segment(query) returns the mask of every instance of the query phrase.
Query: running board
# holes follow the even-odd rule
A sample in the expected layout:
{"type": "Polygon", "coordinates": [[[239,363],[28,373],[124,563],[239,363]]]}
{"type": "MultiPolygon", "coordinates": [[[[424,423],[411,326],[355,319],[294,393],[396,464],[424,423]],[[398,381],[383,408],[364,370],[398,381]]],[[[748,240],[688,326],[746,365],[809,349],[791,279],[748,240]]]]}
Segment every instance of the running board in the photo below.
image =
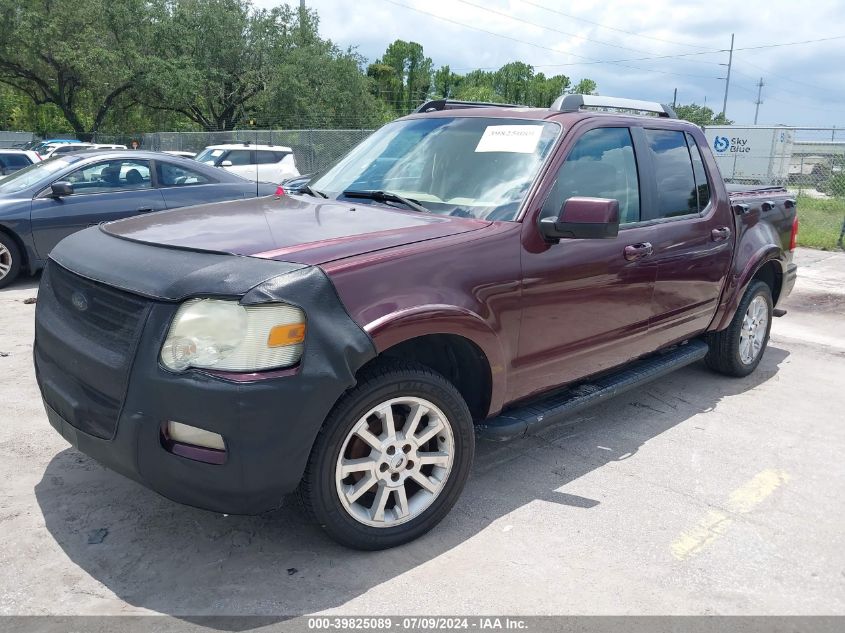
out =
{"type": "Polygon", "coordinates": [[[517,438],[559,422],[571,414],[644,384],[704,358],[709,350],[705,342],[696,339],[682,345],[633,362],[616,372],[570,387],[539,400],[504,411],[499,415],[476,425],[476,432],[480,438],[496,441],[505,441],[517,438]]]}

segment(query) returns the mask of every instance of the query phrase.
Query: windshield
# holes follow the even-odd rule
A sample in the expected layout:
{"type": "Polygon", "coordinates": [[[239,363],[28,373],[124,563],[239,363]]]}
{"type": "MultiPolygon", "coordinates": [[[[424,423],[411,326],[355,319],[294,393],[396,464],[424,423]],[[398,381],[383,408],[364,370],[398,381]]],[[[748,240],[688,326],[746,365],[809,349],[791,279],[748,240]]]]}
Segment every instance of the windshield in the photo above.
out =
{"type": "Polygon", "coordinates": [[[378,130],[310,186],[332,197],[366,203],[359,197],[345,197],[344,192],[389,192],[417,203],[433,213],[496,220],[514,220],[531,184],[551,149],[560,129],[558,124],[544,121],[473,117],[435,118],[431,117],[392,122],[378,130]]]}
{"type": "Polygon", "coordinates": [[[37,184],[41,181],[55,173],[62,170],[74,162],[64,158],[51,158],[41,162],[35,163],[10,175],[0,181],[0,194],[5,193],[16,193],[37,184]]]}
{"type": "Polygon", "coordinates": [[[200,162],[214,166],[219,158],[226,151],[222,149],[213,149],[209,148],[204,150],[198,155],[194,159],[200,162]]]}

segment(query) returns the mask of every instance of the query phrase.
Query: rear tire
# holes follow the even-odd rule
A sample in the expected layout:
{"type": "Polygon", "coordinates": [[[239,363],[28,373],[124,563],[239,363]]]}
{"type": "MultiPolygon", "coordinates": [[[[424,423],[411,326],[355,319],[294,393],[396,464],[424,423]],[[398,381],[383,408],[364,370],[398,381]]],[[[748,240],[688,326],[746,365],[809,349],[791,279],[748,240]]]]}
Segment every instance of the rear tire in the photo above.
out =
{"type": "Polygon", "coordinates": [[[15,241],[7,234],[0,232],[0,288],[6,287],[14,281],[19,275],[21,267],[21,253],[15,241]]]}
{"type": "Polygon", "coordinates": [[[710,368],[725,375],[741,377],[751,374],[759,364],[765,351],[769,338],[772,320],[773,306],[771,291],[768,285],[764,282],[758,280],[752,282],[742,299],[730,324],[725,330],[711,333],[706,337],[710,348],[705,361],[710,368]]]}
{"type": "Polygon", "coordinates": [[[381,550],[411,541],[433,529],[448,513],[463,490],[474,455],[474,427],[468,407],[455,387],[439,374],[416,362],[385,361],[363,371],[356,386],[339,400],[327,418],[315,442],[299,492],[306,511],[339,543],[356,549],[381,550]]]}

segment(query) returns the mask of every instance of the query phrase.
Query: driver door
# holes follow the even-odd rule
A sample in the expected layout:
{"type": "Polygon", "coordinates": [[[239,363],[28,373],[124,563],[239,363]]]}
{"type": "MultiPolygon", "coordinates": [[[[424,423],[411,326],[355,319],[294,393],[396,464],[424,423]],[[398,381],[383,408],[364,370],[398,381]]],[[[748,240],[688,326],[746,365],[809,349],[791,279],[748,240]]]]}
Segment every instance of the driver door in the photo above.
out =
{"type": "Polygon", "coordinates": [[[149,161],[134,159],[112,159],[87,165],[61,178],[74,186],[73,195],[55,198],[49,187],[38,194],[32,201],[31,220],[33,237],[38,256],[44,259],[61,239],[79,230],[104,222],[165,209],[164,200],[158,188],[153,188],[152,175],[149,161]]]}
{"type": "Polygon", "coordinates": [[[625,246],[653,241],[654,228],[641,223],[640,210],[648,199],[648,188],[639,173],[632,130],[627,127],[591,127],[563,147],[564,160],[555,165],[547,178],[548,184],[531,204],[523,223],[523,309],[515,376],[511,384],[511,397],[521,398],[618,366],[649,351],[648,334],[657,269],[649,256],[631,257],[625,246]],[[576,196],[616,199],[619,203],[620,225],[618,237],[610,239],[561,239],[557,244],[543,240],[538,227],[540,218],[558,215],[565,201],[576,196]]]}

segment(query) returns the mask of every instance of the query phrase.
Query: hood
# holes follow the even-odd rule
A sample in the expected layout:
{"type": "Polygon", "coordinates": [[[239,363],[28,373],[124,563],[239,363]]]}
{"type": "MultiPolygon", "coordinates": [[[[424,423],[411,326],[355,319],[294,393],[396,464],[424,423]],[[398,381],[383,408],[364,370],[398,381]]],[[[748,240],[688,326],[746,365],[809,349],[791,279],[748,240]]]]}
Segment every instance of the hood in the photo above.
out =
{"type": "Polygon", "coordinates": [[[309,264],[318,264],[379,250],[471,231],[490,225],[489,221],[441,216],[390,208],[368,203],[355,203],[315,199],[297,196],[286,196],[279,198],[265,197],[203,205],[134,217],[102,225],[102,230],[114,236],[138,242],[201,251],[218,252],[309,264]]]}

